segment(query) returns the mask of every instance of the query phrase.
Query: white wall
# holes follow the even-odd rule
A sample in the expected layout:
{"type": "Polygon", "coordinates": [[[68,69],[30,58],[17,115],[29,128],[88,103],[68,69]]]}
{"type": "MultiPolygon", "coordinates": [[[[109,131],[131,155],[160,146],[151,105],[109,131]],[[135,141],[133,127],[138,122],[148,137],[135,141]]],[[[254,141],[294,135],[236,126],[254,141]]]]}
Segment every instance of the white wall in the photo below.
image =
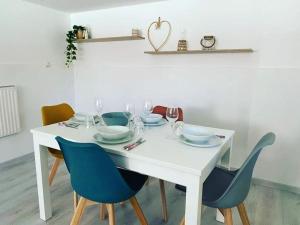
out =
{"type": "Polygon", "coordinates": [[[65,33],[70,26],[70,20],[69,15],[52,10],[19,0],[0,0],[0,24],[1,30],[0,47],[1,51],[0,58],[0,85],[6,85],[10,84],[17,85],[19,92],[19,100],[20,104],[22,132],[8,137],[0,138],[0,162],[14,158],[33,151],[32,142],[32,137],[29,131],[30,129],[41,125],[41,120],[40,109],[42,105],[59,103],[65,101],[73,103],[73,73],[71,69],[66,69],[64,65],[65,33]],[[52,66],[46,67],[49,61],[52,66]]]}
{"type": "Polygon", "coordinates": [[[172,37],[164,49],[175,49],[182,30],[186,28],[190,49],[200,49],[199,39],[206,34],[217,35],[219,48],[243,48],[251,47],[255,49],[254,54],[181,55],[154,56],[143,54],[144,50],[151,49],[147,41],[81,44],[80,59],[75,66],[75,99],[78,109],[82,111],[93,111],[93,99],[98,95],[104,99],[105,111],[122,110],[126,102],[134,102],[141,107],[144,99],[150,99],[157,104],[167,104],[176,103],[185,109],[185,121],[206,125],[233,129],[237,131],[234,148],[234,161],[236,166],[240,165],[260,136],[269,131],[274,131],[278,137],[276,144],[270,149],[262,154],[256,169],[255,175],[261,178],[300,187],[298,159],[300,155],[296,145],[299,134],[299,121],[296,116],[300,114],[299,95],[299,79],[300,26],[299,1],[295,0],[281,1],[277,0],[272,2],[265,0],[232,0],[226,1],[214,0],[206,1],[190,0],[186,1],[170,0],[165,2],[72,14],[71,23],[91,26],[94,37],[129,35],[132,27],[139,27],[145,32],[149,24],[159,16],[170,21],[173,26],[172,37]]]}

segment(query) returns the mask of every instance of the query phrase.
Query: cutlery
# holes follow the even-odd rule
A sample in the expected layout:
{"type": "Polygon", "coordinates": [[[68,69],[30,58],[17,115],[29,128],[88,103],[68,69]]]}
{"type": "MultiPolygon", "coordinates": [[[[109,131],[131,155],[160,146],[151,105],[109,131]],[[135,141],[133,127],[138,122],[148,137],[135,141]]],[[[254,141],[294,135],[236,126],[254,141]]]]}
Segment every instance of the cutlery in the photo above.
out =
{"type": "Polygon", "coordinates": [[[141,138],[139,138],[136,142],[129,144],[123,147],[125,149],[127,149],[132,146],[136,144],[137,143],[141,142],[143,139],[141,138]]]}
{"type": "Polygon", "coordinates": [[[127,151],[129,151],[133,149],[146,141],[146,140],[143,139],[142,141],[138,142],[131,146],[127,148],[127,151]]]}
{"type": "Polygon", "coordinates": [[[71,128],[77,129],[80,124],[72,123],[69,124],[65,122],[59,122],[59,124],[58,122],[59,126],[63,126],[71,128]]]}

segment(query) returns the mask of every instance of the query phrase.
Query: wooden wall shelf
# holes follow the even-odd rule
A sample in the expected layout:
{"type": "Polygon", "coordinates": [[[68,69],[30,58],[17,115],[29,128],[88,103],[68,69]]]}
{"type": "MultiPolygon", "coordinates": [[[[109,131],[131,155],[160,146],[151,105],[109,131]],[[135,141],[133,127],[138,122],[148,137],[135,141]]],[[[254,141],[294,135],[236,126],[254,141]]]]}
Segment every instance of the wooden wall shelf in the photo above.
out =
{"type": "Polygon", "coordinates": [[[123,41],[127,41],[140,40],[144,40],[145,38],[141,36],[121,36],[117,37],[107,37],[101,38],[85,39],[79,39],[75,41],[78,43],[83,43],[100,42],[106,42],[123,41]]]}
{"type": "Polygon", "coordinates": [[[253,52],[253,49],[249,49],[251,48],[247,49],[224,49],[206,50],[197,50],[179,51],[161,51],[157,52],[153,51],[147,51],[143,52],[146,54],[159,55],[178,54],[208,54],[225,53],[249,53],[253,52]]]}

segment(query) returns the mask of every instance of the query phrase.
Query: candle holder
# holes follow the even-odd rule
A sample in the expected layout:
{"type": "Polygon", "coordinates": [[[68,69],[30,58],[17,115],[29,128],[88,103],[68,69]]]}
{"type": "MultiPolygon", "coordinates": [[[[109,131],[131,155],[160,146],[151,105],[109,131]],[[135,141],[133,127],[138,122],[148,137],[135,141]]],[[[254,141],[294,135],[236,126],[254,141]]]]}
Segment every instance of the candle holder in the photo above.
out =
{"type": "Polygon", "coordinates": [[[200,43],[203,48],[203,50],[210,50],[215,48],[216,40],[215,36],[209,35],[204,36],[201,40],[200,43]]]}
{"type": "Polygon", "coordinates": [[[187,40],[179,40],[178,42],[177,51],[187,51],[187,40]]]}

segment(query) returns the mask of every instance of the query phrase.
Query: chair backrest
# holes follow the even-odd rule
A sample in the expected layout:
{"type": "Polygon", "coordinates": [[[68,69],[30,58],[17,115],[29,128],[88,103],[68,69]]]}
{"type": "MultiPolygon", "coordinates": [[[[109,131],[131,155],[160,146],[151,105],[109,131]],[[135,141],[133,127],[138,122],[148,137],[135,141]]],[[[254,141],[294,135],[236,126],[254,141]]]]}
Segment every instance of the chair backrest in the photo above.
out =
{"type": "Polygon", "coordinates": [[[128,123],[128,118],[130,117],[130,113],[126,112],[108,112],[110,113],[106,113],[102,114],[103,121],[104,121],[106,125],[110,126],[117,125],[122,126],[126,126],[128,123]]]}
{"type": "Polygon", "coordinates": [[[65,121],[71,118],[75,113],[71,106],[66,103],[63,103],[61,104],[49,106],[44,106],[41,108],[43,125],[48,125],[56,123],[65,121]]]}
{"type": "Polygon", "coordinates": [[[237,172],[234,178],[229,186],[222,196],[217,200],[220,208],[231,208],[243,202],[247,196],[250,188],[252,177],[254,167],[261,150],[267,146],[272,145],[275,141],[276,137],[274,133],[268,133],[264,135],[256,145],[246,160],[241,167],[237,172]]]}
{"type": "Polygon", "coordinates": [[[79,195],[95,202],[108,203],[114,203],[127,200],[128,196],[132,196],[133,191],[129,187],[122,177],[120,173],[107,153],[98,145],[91,143],[77,143],[66,140],[60,137],[55,137],[63,153],[66,165],[71,177],[71,183],[73,188],[79,195]]]}
{"type": "MultiPolygon", "coordinates": [[[[166,115],[167,107],[158,105],[159,106],[155,106],[153,109],[153,113],[159,114],[163,116],[164,119],[166,119],[166,115]]],[[[182,108],[178,108],[179,113],[179,117],[177,121],[183,121],[183,112],[182,108]]]]}

